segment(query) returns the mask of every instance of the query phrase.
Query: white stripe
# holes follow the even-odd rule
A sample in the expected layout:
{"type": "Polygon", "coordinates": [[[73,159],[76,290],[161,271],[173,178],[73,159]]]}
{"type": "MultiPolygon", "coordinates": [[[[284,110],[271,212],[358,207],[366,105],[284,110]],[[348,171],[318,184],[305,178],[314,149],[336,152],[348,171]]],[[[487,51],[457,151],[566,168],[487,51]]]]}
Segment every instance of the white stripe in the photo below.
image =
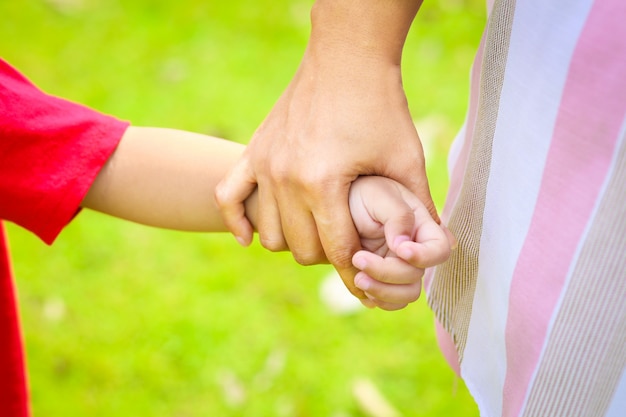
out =
{"type": "Polygon", "coordinates": [[[567,9],[556,3],[534,0],[517,2],[493,146],[491,169],[487,189],[479,263],[479,270],[467,343],[461,366],[461,372],[479,405],[482,416],[500,416],[502,412],[502,394],[506,373],[505,329],[507,321],[509,294],[512,276],[532,218],[551,138],[572,53],[592,2],[587,0],[568,3],[567,9]]]}

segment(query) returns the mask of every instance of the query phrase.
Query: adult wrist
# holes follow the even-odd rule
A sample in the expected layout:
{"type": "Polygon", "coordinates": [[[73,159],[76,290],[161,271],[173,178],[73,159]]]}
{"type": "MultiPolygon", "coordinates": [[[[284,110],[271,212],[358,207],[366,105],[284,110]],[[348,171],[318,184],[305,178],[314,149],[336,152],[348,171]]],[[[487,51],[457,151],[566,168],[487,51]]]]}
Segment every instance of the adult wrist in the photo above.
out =
{"type": "Polygon", "coordinates": [[[316,58],[323,57],[330,60],[344,59],[349,60],[355,60],[399,66],[405,40],[413,20],[423,0],[395,0],[391,1],[369,0],[317,0],[311,10],[311,23],[312,29],[307,54],[316,58]]]}

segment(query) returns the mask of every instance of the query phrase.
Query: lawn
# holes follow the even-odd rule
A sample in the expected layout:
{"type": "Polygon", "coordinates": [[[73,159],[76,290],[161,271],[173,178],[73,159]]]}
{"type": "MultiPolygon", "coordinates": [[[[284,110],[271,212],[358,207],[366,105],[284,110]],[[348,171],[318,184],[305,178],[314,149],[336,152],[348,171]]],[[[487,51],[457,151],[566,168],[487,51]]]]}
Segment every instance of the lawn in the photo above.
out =
{"type": "MultiPolygon", "coordinates": [[[[376,417],[361,399],[365,380],[403,416],[477,416],[476,407],[462,382],[449,370],[437,348],[432,327],[432,317],[423,299],[399,312],[359,309],[349,314],[336,314],[320,296],[321,285],[333,270],[327,266],[302,267],[288,253],[270,254],[256,243],[241,249],[227,234],[206,235],[157,230],[85,211],[67,228],[50,248],[16,225],[8,224],[27,350],[34,417],[113,416],[271,416],[376,417]]],[[[165,126],[206,133],[245,143],[271,108],[296,69],[308,37],[310,1],[264,0],[200,1],[26,0],[0,2],[0,54],[45,90],[141,125],[165,126]]],[[[410,34],[403,61],[404,81],[412,112],[428,150],[429,174],[437,204],[441,207],[447,187],[445,153],[464,116],[469,68],[484,22],[483,1],[444,0],[426,2],[410,34]]]]}

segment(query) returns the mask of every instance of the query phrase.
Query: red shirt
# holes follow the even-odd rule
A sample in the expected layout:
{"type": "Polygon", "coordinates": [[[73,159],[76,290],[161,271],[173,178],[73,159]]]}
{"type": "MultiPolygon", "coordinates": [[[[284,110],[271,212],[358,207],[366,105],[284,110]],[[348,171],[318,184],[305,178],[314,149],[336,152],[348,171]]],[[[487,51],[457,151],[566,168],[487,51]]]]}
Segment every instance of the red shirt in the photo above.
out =
{"type": "MultiPolygon", "coordinates": [[[[50,245],[63,228],[79,211],[81,202],[99,171],[114,150],[129,124],[78,104],[45,94],[0,58],[0,219],[11,221],[33,232],[50,245]]],[[[0,222],[0,417],[27,417],[29,411],[22,342],[6,240],[0,222]]]]}

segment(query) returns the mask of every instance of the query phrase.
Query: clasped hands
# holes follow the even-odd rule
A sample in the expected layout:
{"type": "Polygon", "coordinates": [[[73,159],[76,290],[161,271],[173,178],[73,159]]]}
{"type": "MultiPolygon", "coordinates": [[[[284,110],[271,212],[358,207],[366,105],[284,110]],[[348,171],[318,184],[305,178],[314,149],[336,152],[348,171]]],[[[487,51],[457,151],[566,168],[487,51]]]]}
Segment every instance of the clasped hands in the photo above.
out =
{"type": "MultiPolygon", "coordinates": [[[[351,257],[351,263],[341,265],[341,276],[349,290],[368,307],[376,306],[386,310],[397,310],[418,299],[421,292],[421,283],[425,268],[437,265],[448,258],[453,239],[447,230],[436,223],[420,200],[405,187],[393,180],[378,176],[363,176],[352,182],[349,193],[349,206],[353,224],[356,230],[360,247],[351,257]]],[[[328,261],[324,256],[319,258],[307,258],[309,263],[320,263],[328,261]]],[[[282,247],[269,247],[273,250],[280,250],[282,247]]],[[[244,244],[248,244],[249,240],[240,240],[244,244]]]]}
{"type": "Polygon", "coordinates": [[[410,116],[398,65],[380,64],[376,58],[364,64],[362,55],[358,57],[359,65],[351,65],[346,54],[340,55],[341,65],[320,63],[308,54],[290,84],[256,132],[241,158],[216,189],[216,199],[226,225],[241,244],[246,245],[252,241],[253,228],[245,216],[244,201],[254,190],[258,191],[257,231],[262,245],[272,251],[290,250],[296,261],[304,265],[330,262],[338,272],[347,288],[366,305],[391,310],[401,309],[419,297],[425,268],[437,265],[448,258],[454,239],[447,229],[441,226],[429,190],[421,141],[410,116]]]}

